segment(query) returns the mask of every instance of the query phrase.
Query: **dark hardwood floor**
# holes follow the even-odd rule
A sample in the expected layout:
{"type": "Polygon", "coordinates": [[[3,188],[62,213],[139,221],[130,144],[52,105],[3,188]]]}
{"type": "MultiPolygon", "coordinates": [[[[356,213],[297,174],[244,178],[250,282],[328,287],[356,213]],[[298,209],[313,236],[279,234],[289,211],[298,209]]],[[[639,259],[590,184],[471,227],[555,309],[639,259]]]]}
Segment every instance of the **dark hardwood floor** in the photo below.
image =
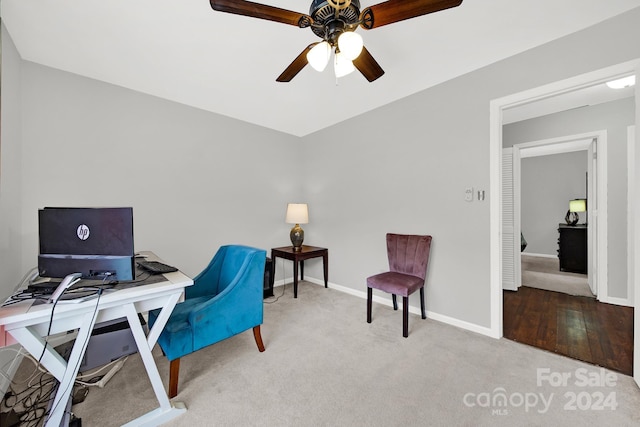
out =
{"type": "Polygon", "coordinates": [[[573,296],[566,294],[521,286],[518,291],[503,291],[503,334],[506,338],[613,370],[628,375],[632,375],[633,355],[633,308],[602,303],[593,298],[573,296]]]}

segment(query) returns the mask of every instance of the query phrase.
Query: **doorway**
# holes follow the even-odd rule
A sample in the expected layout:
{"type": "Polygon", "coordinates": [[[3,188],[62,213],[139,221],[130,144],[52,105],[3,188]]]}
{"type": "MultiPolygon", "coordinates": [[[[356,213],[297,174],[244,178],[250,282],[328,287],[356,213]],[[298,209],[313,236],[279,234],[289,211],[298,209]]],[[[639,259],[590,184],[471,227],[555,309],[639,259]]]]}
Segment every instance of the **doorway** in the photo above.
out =
{"type": "MultiPolygon", "coordinates": [[[[602,130],[592,132],[518,144],[503,149],[502,185],[503,191],[502,217],[503,221],[502,253],[503,289],[516,291],[522,284],[522,259],[523,241],[527,239],[522,232],[522,214],[530,214],[531,206],[522,211],[522,160],[562,154],[586,152],[586,176],[583,192],[577,191],[566,193],[564,199],[561,192],[558,200],[550,202],[555,209],[567,208],[572,195],[586,198],[588,206],[585,224],[587,245],[587,277],[589,288],[594,295],[607,295],[607,201],[607,131],[602,130]]],[[[535,230],[534,239],[542,234],[540,245],[546,249],[537,251],[552,257],[556,251],[553,245],[556,239],[553,233],[557,230],[552,226],[545,224],[540,228],[535,230]]],[[[554,216],[547,218],[549,224],[555,224],[554,216]]]]}
{"type": "MultiPolygon", "coordinates": [[[[496,337],[503,337],[503,293],[502,286],[503,272],[502,267],[503,233],[501,172],[502,168],[502,135],[503,111],[512,107],[523,105],[573,92],[618,78],[638,73],[640,69],[640,59],[613,66],[515,94],[491,101],[490,106],[490,194],[495,195],[490,200],[490,253],[491,265],[490,269],[491,283],[491,334],[496,337]]],[[[640,312],[636,311],[634,315],[634,379],[640,385],[640,312]]],[[[640,213],[637,208],[628,214],[633,224],[629,243],[635,249],[640,243],[640,213]]],[[[627,297],[632,294],[634,306],[640,303],[640,282],[634,278],[633,292],[627,292],[627,297]]],[[[640,267],[640,251],[632,251],[634,262],[629,265],[633,272],[630,277],[638,278],[638,274],[635,270],[640,267]]],[[[640,95],[640,85],[635,85],[634,96],[635,105],[639,105],[640,95]]],[[[640,123],[640,108],[635,108],[634,123],[640,123]]],[[[633,189],[635,199],[640,197],[640,186],[636,184],[633,189]]],[[[640,163],[640,156],[637,149],[633,160],[637,168],[640,163]]],[[[638,144],[638,135],[636,134],[634,143],[638,144]]]]}
{"type": "MultiPolygon", "coordinates": [[[[521,246],[514,250],[513,256],[503,258],[503,268],[516,271],[513,284],[504,282],[504,327],[503,334],[505,338],[631,375],[633,347],[633,308],[608,304],[603,306],[591,297],[601,291],[606,298],[607,262],[603,263],[599,256],[606,259],[607,247],[598,247],[597,241],[606,242],[607,230],[607,174],[607,131],[601,130],[592,132],[518,144],[503,149],[503,157],[511,157],[512,170],[503,167],[503,180],[511,181],[513,201],[503,203],[503,218],[513,216],[514,236],[520,236],[521,230],[527,230],[539,265],[544,266],[548,261],[556,267],[518,271],[522,261],[521,246]],[[585,236],[588,231],[590,238],[582,240],[582,249],[590,255],[584,258],[587,276],[561,272],[562,256],[558,257],[559,235],[563,232],[585,236]],[[558,223],[568,208],[570,199],[587,198],[588,215],[581,214],[583,225],[564,227],[558,223]],[[600,290],[595,272],[600,272],[603,278],[600,290]],[[595,152],[601,157],[599,164],[595,152]],[[524,168],[528,162],[532,169],[524,168]],[[512,258],[514,262],[513,268],[509,264],[512,258]],[[598,239],[598,229],[603,235],[598,239]]],[[[510,130],[518,132],[518,125],[510,130]]]]}

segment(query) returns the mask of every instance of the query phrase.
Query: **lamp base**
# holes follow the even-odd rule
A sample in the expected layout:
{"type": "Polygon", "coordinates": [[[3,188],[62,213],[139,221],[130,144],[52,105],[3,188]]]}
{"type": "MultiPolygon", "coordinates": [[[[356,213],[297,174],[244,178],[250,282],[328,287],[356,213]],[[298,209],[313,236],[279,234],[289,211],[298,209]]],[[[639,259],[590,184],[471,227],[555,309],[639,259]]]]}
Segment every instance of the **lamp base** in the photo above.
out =
{"type": "Polygon", "coordinates": [[[304,239],[304,233],[303,229],[298,224],[294,224],[296,225],[291,229],[290,233],[290,237],[293,247],[293,252],[297,252],[301,251],[301,247],[304,239]]]}
{"type": "Polygon", "coordinates": [[[567,224],[573,226],[577,224],[579,220],[579,218],[578,213],[569,211],[567,211],[567,213],[565,217],[565,220],[567,224]]]}

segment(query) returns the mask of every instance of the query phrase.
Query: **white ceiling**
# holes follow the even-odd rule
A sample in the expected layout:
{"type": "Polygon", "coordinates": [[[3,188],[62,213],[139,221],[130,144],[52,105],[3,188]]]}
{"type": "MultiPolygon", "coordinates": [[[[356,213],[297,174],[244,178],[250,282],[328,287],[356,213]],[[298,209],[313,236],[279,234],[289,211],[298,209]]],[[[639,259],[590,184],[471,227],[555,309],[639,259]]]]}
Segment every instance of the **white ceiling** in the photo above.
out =
{"type": "MultiPolygon", "coordinates": [[[[467,0],[458,7],[367,31],[359,29],[367,48],[387,73],[371,84],[357,72],[337,81],[329,67],[321,74],[306,66],[290,83],[279,83],[274,80],[308,44],[318,40],[311,30],[264,20],[212,11],[208,0],[1,0],[1,16],[22,58],[29,61],[107,82],[298,136],[303,136],[531,48],[587,27],[639,6],[640,0],[467,0]]],[[[307,14],[310,0],[265,0],[264,3],[307,14]]],[[[378,2],[362,0],[362,8],[378,2]]]]}

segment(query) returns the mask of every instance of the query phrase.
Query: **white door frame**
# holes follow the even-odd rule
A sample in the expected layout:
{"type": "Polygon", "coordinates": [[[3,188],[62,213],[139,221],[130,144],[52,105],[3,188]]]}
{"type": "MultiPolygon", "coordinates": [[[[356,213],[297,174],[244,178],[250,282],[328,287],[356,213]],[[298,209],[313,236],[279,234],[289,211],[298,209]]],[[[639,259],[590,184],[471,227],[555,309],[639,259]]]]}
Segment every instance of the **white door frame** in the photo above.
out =
{"type": "Polygon", "coordinates": [[[635,282],[635,247],[634,240],[635,228],[634,213],[637,208],[637,204],[635,200],[636,181],[639,177],[636,176],[636,161],[635,136],[635,126],[629,126],[627,130],[627,237],[627,288],[629,293],[627,297],[630,303],[635,307],[640,307],[635,300],[636,293],[634,284],[635,282]]]}
{"type": "MultiPolygon", "coordinates": [[[[589,205],[587,222],[592,226],[587,228],[589,245],[588,252],[588,282],[593,293],[606,302],[607,290],[607,223],[607,130],[601,130],[581,134],[571,135],[513,145],[513,150],[518,151],[514,156],[514,173],[520,173],[522,159],[547,155],[584,151],[589,152],[588,167],[588,191],[587,198],[589,205]],[[596,157],[597,166],[593,167],[593,152],[594,140],[597,141],[597,149],[598,153],[596,157]]],[[[519,176],[515,181],[514,189],[516,204],[514,211],[515,216],[520,216],[521,187],[519,176]]],[[[514,221],[516,236],[521,232],[521,221],[514,221]]],[[[515,252],[514,259],[516,264],[521,263],[521,252],[515,252]]],[[[521,285],[519,278],[516,278],[516,287],[521,285]]]]}
{"type": "MultiPolygon", "coordinates": [[[[502,337],[503,330],[502,266],[501,205],[502,140],[503,110],[581,89],[617,78],[632,74],[640,75],[640,59],[631,61],[574,77],[490,101],[490,194],[490,259],[490,335],[498,338],[502,337]]],[[[634,321],[634,379],[640,385],[640,334],[640,310],[635,310],[634,321]]],[[[640,308],[640,284],[637,279],[639,275],[637,269],[640,269],[640,250],[635,250],[634,254],[635,260],[633,264],[635,281],[634,288],[635,306],[640,308]]],[[[640,246],[640,208],[633,211],[634,231],[634,248],[640,246]]],[[[635,88],[635,124],[640,123],[640,83],[635,88]]],[[[634,190],[634,200],[640,199],[640,186],[636,175],[636,184],[634,190]]],[[[640,150],[635,150],[635,159],[636,169],[640,162],[640,150]]],[[[635,141],[637,146],[640,132],[636,132],[635,141]]]]}

